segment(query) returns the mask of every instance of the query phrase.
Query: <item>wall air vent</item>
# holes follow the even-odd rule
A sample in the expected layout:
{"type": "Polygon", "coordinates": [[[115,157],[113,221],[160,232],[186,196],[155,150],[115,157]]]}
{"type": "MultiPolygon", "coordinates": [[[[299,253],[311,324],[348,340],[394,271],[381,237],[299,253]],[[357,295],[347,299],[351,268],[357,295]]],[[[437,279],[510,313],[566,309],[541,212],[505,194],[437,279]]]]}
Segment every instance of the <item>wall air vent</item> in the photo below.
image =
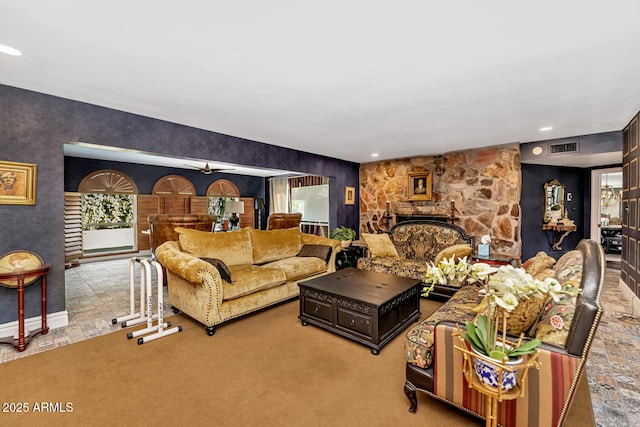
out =
{"type": "Polygon", "coordinates": [[[575,153],[579,152],[579,147],[578,142],[569,142],[571,143],[551,144],[549,147],[549,154],[552,155],[558,154],[575,153]]]}

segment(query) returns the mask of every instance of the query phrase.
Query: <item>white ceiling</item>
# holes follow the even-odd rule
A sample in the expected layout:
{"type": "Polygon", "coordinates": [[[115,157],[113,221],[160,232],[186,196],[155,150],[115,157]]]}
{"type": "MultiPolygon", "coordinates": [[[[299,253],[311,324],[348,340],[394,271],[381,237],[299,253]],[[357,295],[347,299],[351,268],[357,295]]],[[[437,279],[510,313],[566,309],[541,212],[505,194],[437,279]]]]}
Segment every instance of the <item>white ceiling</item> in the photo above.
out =
{"type": "Polygon", "coordinates": [[[377,152],[380,159],[449,152],[462,149],[515,142],[525,142],[621,130],[640,109],[640,1],[630,0],[604,2],[571,0],[524,2],[463,0],[452,2],[351,0],[314,2],[292,1],[163,1],[0,0],[0,42],[25,52],[20,58],[0,54],[0,83],[263,142],[362,163],[374,160],[370,153],[377,152]],[[542,126],[554,126],[550,132],[539,132],[542,126]]]}

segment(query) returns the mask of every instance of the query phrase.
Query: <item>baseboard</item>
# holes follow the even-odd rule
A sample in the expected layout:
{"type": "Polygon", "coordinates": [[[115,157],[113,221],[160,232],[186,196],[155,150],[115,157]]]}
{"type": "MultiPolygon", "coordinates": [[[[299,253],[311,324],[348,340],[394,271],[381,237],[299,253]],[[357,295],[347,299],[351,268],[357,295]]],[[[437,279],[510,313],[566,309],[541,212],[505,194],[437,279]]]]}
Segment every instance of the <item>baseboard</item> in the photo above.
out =
{"type": "MultiPolygon", "coordinates": [[[[62,327],[68,326],[69,323],[67,311],[60,311],[62,312],[51,313],[47,315],[47,325],[50,330],[62,327]]],[[[0,337],[15,336],[17,335],[18,327],[18,321],[7,322],[9,323],[0,324],[0,337]]],[[[25,319],[25,330],[35,330],[41,328],[41,316],[25,319]]]]}
{"type": "Polygon", "coordinates": [[[633,313],[640,313],[640,300],[621,279],[619,282],[619,288],[624,297],[632,302],[633,310],[632,308],[633,313]]]}

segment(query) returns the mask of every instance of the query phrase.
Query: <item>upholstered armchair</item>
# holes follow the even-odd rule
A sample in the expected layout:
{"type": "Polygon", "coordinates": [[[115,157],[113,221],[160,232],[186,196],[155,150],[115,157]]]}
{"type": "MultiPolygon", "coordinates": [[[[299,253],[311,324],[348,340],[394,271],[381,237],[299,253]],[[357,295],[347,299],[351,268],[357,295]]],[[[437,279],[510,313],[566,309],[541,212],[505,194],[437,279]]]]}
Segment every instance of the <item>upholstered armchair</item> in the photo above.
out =
{"type": "MultiPolygon", "coordinates": [[[[202,231],[209,231],[213,232],[217,219],[217,215],[189,214],[157,214],[148,217],[150,243],[153,259],[157,261],[156,252],[156,248],[166,241],[179,241],[179,235],[175,230],[176,227],[181,227],[194,229],[202,231]]],[[[167,275],[166,270],[163,265],[163,274],[164,272],[163,282],[166,286],[167,280],[167,275]]]]}
{"type": "Polygon", "coordinates": [[[189,228],[204,231],[213,231],[215,224],[218,216],[212,215],[182,214],[157,214],[148,217],[151,250],[154,258],[156,248],[166,241],[179,241],[179,234],[175,231],[175,227],[189,228]]]}
{"type": "Polygon", "coordinates": [[[267,222],[267,230],[286,229],[295,227],[299,227],[302,219],[302,213],[274,213],[269,215],[267,222]]]}

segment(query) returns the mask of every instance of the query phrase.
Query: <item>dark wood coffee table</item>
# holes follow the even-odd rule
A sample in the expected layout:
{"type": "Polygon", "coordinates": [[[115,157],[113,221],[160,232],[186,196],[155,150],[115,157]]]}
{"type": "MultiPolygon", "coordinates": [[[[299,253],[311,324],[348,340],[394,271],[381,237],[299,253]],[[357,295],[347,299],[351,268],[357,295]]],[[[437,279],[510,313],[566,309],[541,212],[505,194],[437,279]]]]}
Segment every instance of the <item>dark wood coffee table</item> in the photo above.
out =
{"type": "Polygon", "coordinates": [[[379,350],[419,317],[420,313],[419,309],[421,284],[419,280],[351,268],[347,268],[318,278],[299,283],[300,291],[300,317],[303,327],[312,324],[363,344],[371,348],[371,352],[375,355],[379,354],[379,350]]]}

